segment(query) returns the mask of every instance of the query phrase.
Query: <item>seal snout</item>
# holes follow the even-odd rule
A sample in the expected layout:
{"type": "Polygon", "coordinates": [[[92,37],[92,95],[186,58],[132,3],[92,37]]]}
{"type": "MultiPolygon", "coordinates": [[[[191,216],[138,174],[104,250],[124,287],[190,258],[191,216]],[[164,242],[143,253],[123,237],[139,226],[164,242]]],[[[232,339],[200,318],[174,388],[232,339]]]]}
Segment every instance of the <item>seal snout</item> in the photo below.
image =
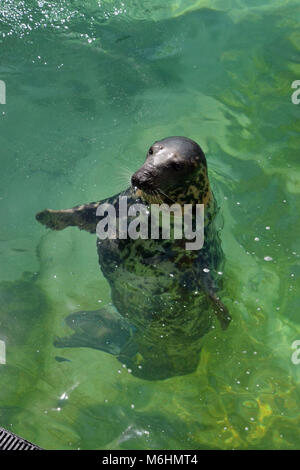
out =
{"type": "Polygon", "coordinates": [[[132,176],[131,181],[133,187],[144,190],[153,190],[154,188],[153,184],[152,175],[148,172],[142,169],[140,169],[132,176]]]}

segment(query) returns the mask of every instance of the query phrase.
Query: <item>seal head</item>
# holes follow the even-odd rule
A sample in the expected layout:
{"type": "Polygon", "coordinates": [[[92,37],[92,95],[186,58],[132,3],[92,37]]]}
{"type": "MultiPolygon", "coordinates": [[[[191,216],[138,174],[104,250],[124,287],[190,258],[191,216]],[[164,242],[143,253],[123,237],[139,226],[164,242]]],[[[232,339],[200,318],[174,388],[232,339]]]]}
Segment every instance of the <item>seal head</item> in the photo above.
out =
{"type": "Polygon", "coordinates": [[[191,139],[184,137],[168,137],[153,144],[148,151],[145,162],[139,170],[133,175],[131,180],[133,188],[135,188],[137,196],[141,197],[149,202],[155,198],[160,199],[160,202],[174,202],[182,204],[194,202],[207,204],[210,197],[210,190],[207,172],[207,165],[204,153],[199,145],[191,139]]]}

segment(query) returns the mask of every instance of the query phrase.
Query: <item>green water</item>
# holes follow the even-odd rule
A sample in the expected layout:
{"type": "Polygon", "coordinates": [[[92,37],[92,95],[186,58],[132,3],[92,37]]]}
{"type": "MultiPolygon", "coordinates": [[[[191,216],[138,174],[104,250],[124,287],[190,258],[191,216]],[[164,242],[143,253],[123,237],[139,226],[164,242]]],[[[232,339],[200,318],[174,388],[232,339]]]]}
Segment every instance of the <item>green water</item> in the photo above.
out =
{"type": "Polygon", "coordinates": [[[180,0],[26,1],[8,0],[0,2],[0,80],[7,82],[6,104],[0,104],[1,171],[0,176],[0,339],[6,343],[6,364],[0,365],[0,424],[47,449],[300,449],[300,365],[292,364],[292,343],[300,338],[299,303],[300,255],[299,229],[300,179],[299,155],[300,105],[291,104],[292,82],[300,78],[299,0],[180,0]],[[70,228],[62,232],[48,232],[35,221],[34,214],[45,207],[64,208],[108,197],[127,187],[130,173],[140,167],[150,143],[170,135],[186,135],[200,143],[207,155],[210,178],[224,218],[222,238],[226,259],[223,300],[229,308],[234,321],[225,333],[219,329],[207,335],[196,373],[163,381],[146,381],[133,377],[113,356],[91,349],[58,349],[53,346],[54,337],[71,334],[63,319],[76,310],[94,310],[110,302],[109,286],[99,271],[94,236],[70,228]],[[57,356],[69,359],[58,363],[57,356]]]}

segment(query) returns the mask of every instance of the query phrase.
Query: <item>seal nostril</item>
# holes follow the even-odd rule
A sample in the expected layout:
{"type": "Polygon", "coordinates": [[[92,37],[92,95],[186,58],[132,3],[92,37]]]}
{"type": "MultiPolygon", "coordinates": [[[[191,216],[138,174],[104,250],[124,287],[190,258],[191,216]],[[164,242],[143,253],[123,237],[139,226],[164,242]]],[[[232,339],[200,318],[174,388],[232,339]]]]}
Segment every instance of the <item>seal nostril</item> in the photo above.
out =
{"type": "Polygon", "coordinates": [[[138,189],[142,189],[147,190],[152,189],[152,186],[151,179],[148,174],[145,171],[134,174],[133,177],[132,175],[131,182],[133,187],[137,187],[138,189]]]}

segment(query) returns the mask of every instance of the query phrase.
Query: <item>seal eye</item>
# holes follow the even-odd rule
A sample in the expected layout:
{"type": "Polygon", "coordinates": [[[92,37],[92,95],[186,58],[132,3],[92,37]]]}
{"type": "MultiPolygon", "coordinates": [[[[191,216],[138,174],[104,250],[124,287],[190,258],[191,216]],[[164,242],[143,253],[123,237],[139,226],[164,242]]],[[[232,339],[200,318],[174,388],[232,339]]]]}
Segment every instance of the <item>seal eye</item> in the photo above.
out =
{"type": "Polygon", "coordinates": [[[153,155],[153,150],[152,146],[149,150],[149,154],[152,155],[153,155]]]}

